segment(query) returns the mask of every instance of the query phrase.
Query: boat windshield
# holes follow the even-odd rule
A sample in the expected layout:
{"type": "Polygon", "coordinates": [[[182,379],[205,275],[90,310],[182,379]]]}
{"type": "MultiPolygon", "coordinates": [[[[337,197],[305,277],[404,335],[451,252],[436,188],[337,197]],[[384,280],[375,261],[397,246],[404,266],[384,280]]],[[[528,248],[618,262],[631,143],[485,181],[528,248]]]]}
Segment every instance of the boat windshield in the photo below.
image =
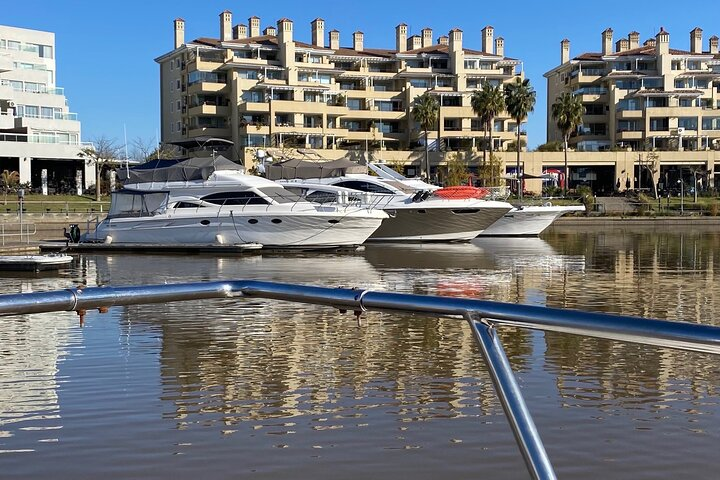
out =
{"type": "Polygon", "coordinates": [[[302,200],[299,195],[279,186],[270,186],[266,187],[262,187],[258,189],[262,193],[278,203],[294,203],[298,202],[302,200]]]}
{"type": "Polygon", "coordinates": [[[164,211],[167,206],[169,196],[168,192],[143,192],[122,190],[117,192],[113,192],[111,198],[111,206],[107,218],[134,217],[151,216],[164,211]]]}

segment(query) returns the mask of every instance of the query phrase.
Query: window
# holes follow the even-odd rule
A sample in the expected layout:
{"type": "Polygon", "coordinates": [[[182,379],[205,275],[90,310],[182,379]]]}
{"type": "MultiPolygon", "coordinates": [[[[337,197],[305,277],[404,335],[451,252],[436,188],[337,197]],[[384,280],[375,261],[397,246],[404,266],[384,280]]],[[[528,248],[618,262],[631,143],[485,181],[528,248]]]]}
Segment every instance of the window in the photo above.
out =
{"type": "Polygon", "coordinates": [[[176,68],[180,69],[181,67],[181,63],[180,58],[177,58],[175,61],[176,64],[176,68]]]}
{"type": "Polygon", "coordinates": [[[176,123],[176,129],[179,133],[181,130],[181,122],[179,121],[177,122],[176,123]]]}
{"type": "Polygon", "coordinates": [[[647,107],[650,108],[663,108],[668,106],[668,102],[666,97],[649,97],[646,102],[647,102],[647,107]]]}
{"type": "Polygon", "coordinates": [[[270,202],[253,192],[222,192],[211,194],[201,198],[202,201],[218,205],[268,205],[270,202]]]}
{"type": "Polygon", "coordinates": [[[176,106],[177,111],[181,111],[181,102],[182,101],[178,100],[177,99],[176,106]]]}
{"type": "Polygon", "coordinates": [[[361,99],[357,99],[349,98],[351,99],[347,99],[346,104],[348,109],[351,110],[362,110],[361,99]]]}
{"type": "Polygon", "coordinates": [[[264,102],[264,95],[258,91],[249,90],[242,93],[242,100],[249,102],[256,103],[260,103],[264,102]]]}
{"type": "Polygon", "coordinates": [[[598,104],[594,103],[588,104],[587,103],[583,105],[585,111],[585,115],[603,115],[605,112],[605,104],[598,104]]]}
{"type": "Polygon", "coordinates": [[[720,117],[704,117],[702,120],[702,130],[720,130],[720,117]]]}
{"type": "Polygon", "coordinates": [[[669,122],[667,117],[658,117],[650,119],[650,131],[665,131],[669,130],[669,122]]]}
{"type": "Polygon", "coordinates": [[[430,88],[430,81],[427,79],[411,79],[409,84],[413,87],[418,88],[430,88]]]}
{"type": "Polygon", "coordinates": [[[177,79],[176,82],[176,89],[179,90],[181,89],[181,84],[180,79],[177,79]]]}
{"type": "Polygon", "coordinates": [[[458,107],[462,106],[462,98],[459,96],[442,96],[441,106],[451,106],[458,107]]]}
{"type": "Polygon", "coordinates": [[[173,113],[174,113],[174,102],[170,102],[170,112],[173,113]]]}
{"type": "Polygon", "coordinates": [[[345,181],[339,182],[334,185],[338,186],[372,193],[391,194],[395,194],[393,191],[384,187],[370,182],[353,180],[354,181],[345,181]]]}
{"type": "Polygon", "coordinates": [[[267,79],[282,80],[283,78],[283,72],[279,70],[267,70],[265,75],[267,79]]]}
{"type": "Polygon", "coordinates": [[[174,62],[172,59],[170,62],[170,69],[171,71],[174,70],[174,62]]]}
{"type": "Polygon", "coordinates": [[[257,80],[258,76],[258,72],[254,70],[238,70],[238,77],[242,79],[250,79],[257,80]]]}
{"type": "Polygon", "coordinates": [[[697,130],[697,117],[678,117],[678,127],[683,128],[687,130],[697,130]]]}
{"type": "Polygon", "coordinates": [[[50,107],[41,107],[41,118],[48,119],[54,119],[55,115],[54,108],[50,107]]]}

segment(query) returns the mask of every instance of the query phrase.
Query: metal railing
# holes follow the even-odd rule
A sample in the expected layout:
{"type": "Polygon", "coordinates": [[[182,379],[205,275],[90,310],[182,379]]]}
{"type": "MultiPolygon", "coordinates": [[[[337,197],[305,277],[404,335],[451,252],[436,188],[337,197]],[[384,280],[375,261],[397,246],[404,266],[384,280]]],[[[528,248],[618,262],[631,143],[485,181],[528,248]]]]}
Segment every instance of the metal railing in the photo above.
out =
{"type": "Polygon", "coordinates": [[[7,238],[11,239],[19,236],[19,240],[20,244],[24,241],[29,244],[30,240],[30,236],[35,235],[37,232],[36,224],[23,222],[24,223],[4,223],[0,224],[0,231],[1,245],[5,247],[7,238]]]}
{"type": "Polygon", "coordinates": [[[450,297],[441,297],[379,292],[355,289],[318,287],[248,280],[216,281],[215,282],[115,287],[76,288],[57,291],[4,295],[0,296],[0,316],[58,311],[77,311],[82,317],[88,308],[102,311],[111,306],[218,298],[262,298],[330,306],[342,312],[353,311],[359,320],[362,313],[368,311],[402,312],[441,317],[452,317],[468,322],[479,345],[500,401],[507,416],[531,477],[537,479],[555,479],[555,474],[496,331],[496,326],[511,326],[581,335],[720,355],[720,327],[626,316],[587,312],[450,297]]]}

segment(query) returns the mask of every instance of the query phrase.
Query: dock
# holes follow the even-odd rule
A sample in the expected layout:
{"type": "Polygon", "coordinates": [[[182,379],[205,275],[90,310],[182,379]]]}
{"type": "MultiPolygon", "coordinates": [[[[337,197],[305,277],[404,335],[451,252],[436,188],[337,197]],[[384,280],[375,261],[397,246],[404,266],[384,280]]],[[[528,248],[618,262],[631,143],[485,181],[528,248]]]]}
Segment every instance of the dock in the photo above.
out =
{"type": "Polygon", "coordinates": [[[205,244],[151,244],[129,243],[116,244],[110,243],[67,243],[63,241],[41,243],[39,247],[40,251],[46,253],[58,252],[73,253],[142,253],[155,254],[159,253],[176,254],[199,254],[203,253],[224,254],[242,254],[258,252],[262,249],[262,245],[257,243],[229,245],[205,244]]]}
{"type": "Polygon", "coordinates": [[[36,272],[52,270],[57,270],[61,268],[69,266],[74,260],[73,256],[62,254],[50,254],[48,255],[0,255],[0,272],[9,271],[25,271],[36,272]]]}

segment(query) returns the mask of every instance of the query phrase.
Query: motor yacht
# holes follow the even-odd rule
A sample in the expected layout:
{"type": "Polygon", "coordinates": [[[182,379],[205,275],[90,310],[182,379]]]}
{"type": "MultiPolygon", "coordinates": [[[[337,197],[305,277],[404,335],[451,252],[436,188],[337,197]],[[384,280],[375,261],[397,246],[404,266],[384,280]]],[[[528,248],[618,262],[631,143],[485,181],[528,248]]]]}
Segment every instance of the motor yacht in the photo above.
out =
{"type": "Polygon", "coordinates": [[[389,216],[381,210],[355,204],[335,205],[322,205],[305,200],[272,181],[265,178],[244,174],[243,168],[224,157],[153,161],[119,172],[124,188],[114,193],[109,213],[93,232],[86,233],[81,241],[130,244],[217,245],[260,244],[266,247],[283,248],[316,248],[357,246],[363,243],[381,224],[389,216]]]}
{"type": "Polygon", "coordinates": [[[268,167],[268,174],[289,190],[300,195],[305,199],[332,205],[336,202],[382,209],[390,216],[370,237],[367,241],[470,241],[513,208],[508,202],[470,198],[451,198],[440,195],[441,189],[420,181],[406,182],[396,179],[370,175],[366,173],[348,173],[342,169],[340,161],[333,162],[333,168],[324,167],[325,176],[316,162],[307,162],[307,172],[300,161],[293,161],[292,166],[285,162],[268,167]],[[278,167],[285,169],[279,172],[278,167]]]}

